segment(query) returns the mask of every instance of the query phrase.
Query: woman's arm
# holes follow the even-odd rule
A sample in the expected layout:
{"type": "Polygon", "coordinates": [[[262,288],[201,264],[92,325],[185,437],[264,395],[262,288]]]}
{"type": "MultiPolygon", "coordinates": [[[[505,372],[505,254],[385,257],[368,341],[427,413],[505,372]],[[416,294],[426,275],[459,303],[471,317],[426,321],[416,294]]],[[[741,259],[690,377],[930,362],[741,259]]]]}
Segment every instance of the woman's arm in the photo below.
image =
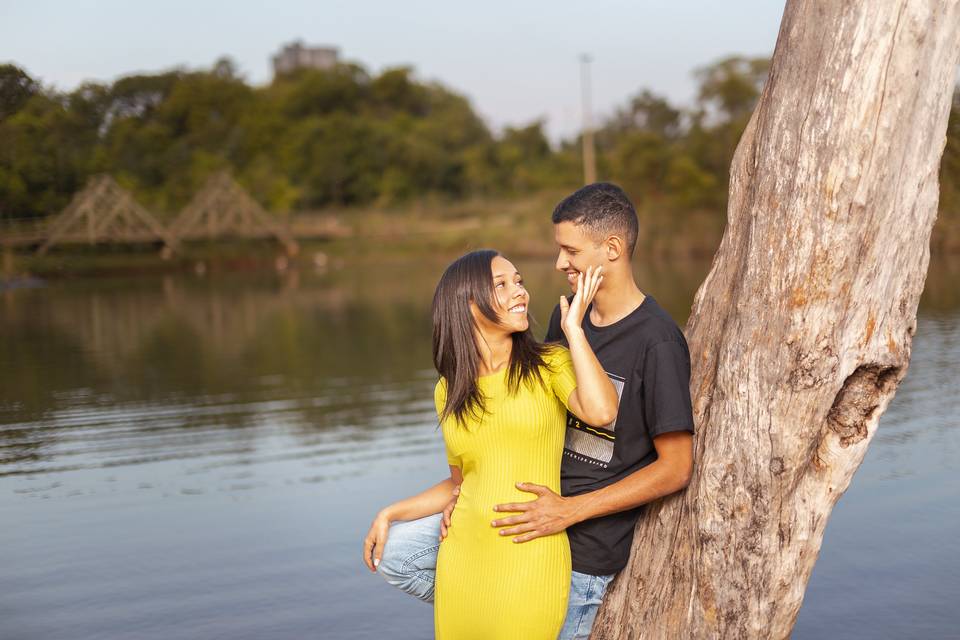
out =
{"type": "Polygon", "coordinates": [[[603,278],[601,274],[602,267],[598,267],[595,271],[588,267],[585,278],[582,272],[578,277],[577,291],[572,301],[568,304],[565,297],[561,297],[561,325],[568,343],[578,386],[571,392],[568,402],[570,410],[578,417],[588,423],[597,426],[608,425],[616,419],[618,408],[618,397],[615,388],[600,364],[588,342],[582,327],[583,317],[603,278]]]}
{"type": "Polygon", "coordinates": [[[454,489],[463,482],[460,467],[450,466],[451,476],[420,493],[387,506],[377,514],[364,540],[363,561],[371,571],[375,571],[380,561],[388,536],[390,523],[399,520],[412,520],[442,512],[454,496],[454,489]]]}
{"type": "Polygon", "coordinates": [[[450,466],[451,475],[428,489],[418,494],[394,503],[384,508],[378,515],[386,517],[388,522],[412,520],[441,512],[450,501],[453,495],[453,489],[463,481],[460,467],[450,466]]]}
{"type": "Polygon", "coordinates": [[[597,426],[606,426],[616,419],[618,408],[618,399],[615,387],[603,369],[589,345],[581,328],[577,337],[567,334],[568,341],[578,386],[571,392],[568,402],[571,412],[585,422],[597,426]]]}

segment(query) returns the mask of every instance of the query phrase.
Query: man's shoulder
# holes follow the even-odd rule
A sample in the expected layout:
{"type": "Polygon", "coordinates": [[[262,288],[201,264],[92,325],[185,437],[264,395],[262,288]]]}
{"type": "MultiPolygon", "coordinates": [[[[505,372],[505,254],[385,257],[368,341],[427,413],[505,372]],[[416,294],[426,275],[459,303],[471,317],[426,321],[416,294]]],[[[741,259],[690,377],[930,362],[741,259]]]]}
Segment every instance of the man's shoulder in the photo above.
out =
{"type": "Polygon", "coordinates": [[[685,337],[680,327],[667,312],[660,309],[659,313],[652,314],[650,322],[643,329],[644,336],[651,346],[658,343],[672,341],[685,343],[685,337]]]}
{"type": "Polygon", "coordinates": [[[638,341],[638,345],[647,348],[663,342],[677,342],[686,343],[683,333],[676,321],[651,296],[647,296],[641,309],[643,313],[638,314],[637,321],[631,326],[630,338],[638,341]]]}

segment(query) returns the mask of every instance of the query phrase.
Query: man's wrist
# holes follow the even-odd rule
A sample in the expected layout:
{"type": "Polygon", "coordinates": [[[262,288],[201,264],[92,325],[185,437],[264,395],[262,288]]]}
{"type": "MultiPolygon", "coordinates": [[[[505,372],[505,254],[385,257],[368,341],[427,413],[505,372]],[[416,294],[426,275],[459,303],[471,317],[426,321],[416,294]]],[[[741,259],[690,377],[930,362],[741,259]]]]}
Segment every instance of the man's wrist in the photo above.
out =
{"type": "Polygon", "coordinates": [[[568,527],[579,523],[590,518],[587,512],[588,499],[586,494],[582,494],[575,496],[570,496],[565,498],[569,506],[568,527]]]}

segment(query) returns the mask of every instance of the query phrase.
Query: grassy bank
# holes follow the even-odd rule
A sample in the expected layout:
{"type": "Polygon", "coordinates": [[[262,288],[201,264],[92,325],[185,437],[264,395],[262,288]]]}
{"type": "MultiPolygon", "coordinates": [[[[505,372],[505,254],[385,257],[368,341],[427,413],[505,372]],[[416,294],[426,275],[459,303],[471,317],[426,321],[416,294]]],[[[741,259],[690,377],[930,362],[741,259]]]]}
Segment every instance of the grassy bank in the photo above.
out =
{"type": "MultiPolygon", "coordinates": [[[[187,242],[167,260],[160,257],[160,246],[58,246],[42,257],[28,251],[5,253],[3,276],[67,277],[77,275],[129,274],[185,270],[237,270],[268,267],[315,266],[371,261],[396,262],[423,257],[451,257],[474,248],[493,247],[510,255],[548,257],[555,253],[550,213],[566,192],[544,192],[525,198],[504,200],[482,199],[449,203],[425,202],[402,208],[382,208],[331,210],[298,214],[291,219],[291,227],[301,239],[298,255],[288,257],[277,242],[229,239],[219,242],[187,242]]],[[[719,217],[706,215],[677,218],[656,217],[640,212],[643,230],[640,250],[651,253],[711,255],[719,238],[719,217]]]]}
{"type": "MultiPolygon", "coordinates": [[[[478,247],[493,247],[511,256],[547,258],[555,254],[550,213],[567,191],[542,192],[525,198],[471,200],[456,202],[422,202],[402,208],[381,208],[330,210],[297,214],[289,220],[295,233],[302,237],[298,254],[289,257],[277,242],[233,240],[185,243],[168,259],[161,258],[159,246],[80,246],[56,247],[45,256],[26,251],[3,250],[0,278],[31,276],[46,278],[183,271],[205,271],[300,267],[321,268],[358,263],[402,264],[406,260],[430,258],[446,259],[478,247]]],[[[638,212],[641,230],[637,253],[667,260],[682,258],[710,259],[719,243],[726,216],[712,211],[674,213],[644,208],[638,212]]],[[[960,254],[960,226],[956,216],[940,215],[931,243],[934,254],[960,254]]]]}

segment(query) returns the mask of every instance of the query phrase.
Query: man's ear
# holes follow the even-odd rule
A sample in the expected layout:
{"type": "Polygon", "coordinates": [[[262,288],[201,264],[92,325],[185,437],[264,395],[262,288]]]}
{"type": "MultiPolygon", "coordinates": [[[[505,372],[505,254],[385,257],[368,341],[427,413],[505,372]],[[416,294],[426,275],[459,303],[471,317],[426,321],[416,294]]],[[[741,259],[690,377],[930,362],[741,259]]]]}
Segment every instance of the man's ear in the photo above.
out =
{"type": "Polygon", "coordinates": [[[606,257],[611,262],[616,261],[623,253],[625,247],[623,239],[619,236],[613,235],[607,238],[605,242],[606,257]]]}

